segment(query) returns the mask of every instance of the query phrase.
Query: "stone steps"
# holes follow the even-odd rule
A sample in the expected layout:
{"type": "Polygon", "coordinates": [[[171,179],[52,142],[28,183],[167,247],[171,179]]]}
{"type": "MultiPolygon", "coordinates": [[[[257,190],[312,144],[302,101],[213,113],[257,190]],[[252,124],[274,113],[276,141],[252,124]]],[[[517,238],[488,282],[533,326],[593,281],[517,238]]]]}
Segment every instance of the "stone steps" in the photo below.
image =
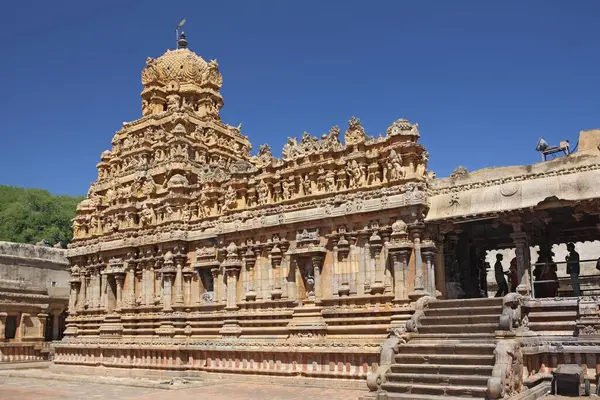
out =
{"type": "Polygon", "coordinates": [[[426,333],[449,334],[464,333],[466,330],[470,333],[485,333],[492,334],[499,329],[499,316],[497,316],[497,321],[493,323],[474,323],[469,325],[465,325],[459,324],[460,325],[448,324],[418,326],[419,333],[428,334],[426,333]]]}
{"type": "Polygon", "coordinates": [[[386,375],[386,382],[382,387],[386,392],[386,399],[442,399],[446,400],[472,398],[485,398],[488,380],[491,376],[495,361],[494,350],[496,346],[495,332],[499,329],[499,322],[502,309],[502,299],[493,298],[487,299],[446,300],[430,302],[419,320],[418,332],[411,335],[409,342],[400,346],[390,370],[386,375]]]}
{"type": "Polygon", "coordinates": [[[487,315],[491,314],[500,315],[502,310],[501,305],[493,305],[491,306],[474,307],[466,308],[432,308],[428,309],[426,313],[428,317],[439,316],[451,316],[474,315],[487,315]]]}
{"type": "Polygon", "coordinates": [[[433,301],[428,304],[428,309],[451,308],[473,308],[482,307],[497,306],[501,307],[503,298],[477,298],[475,299],[461,299],[447,300],[433,301]]]}
{"type": "Polygon", "coordinates": [[[442,343],[429,342],[421,343],[423,342],[414,343],[412,341],[402,346],[403,352],[421,354],[465,355],[487,353],[493,353],[496,344],[490,343],[452,343],[440,342],[442,343]]]}
{"type": "Polygon", "coordinates": [[[459,375],[469,373],[477,375],[482,375],[491,376],[493,365],[464,365],[442,364],[404,364],[399,363],[391,365],[391,369],[392,373],[405,373],[428,374],[459,375]]]}
{"type": "Polygon", "coordinates": [[[577,317],[578,311],[576,310],[570,310],[566,311],[533,311],[528,314],[529,322],[554,322],[558,320],[575,321],[577,317]]]}
{"type": "Polygon", "coordinates": [[[390,373],[386,375],[387,381],[390,382],[402,383],[423,384],[451,385],[466,386],[483,386],[487,387],[487,382],[490,376],[480,375],[435,374],[407,373],[401,372],[403,373],[390,373]]]}
{"type": "MultiPolygon", "coordinates": [[[[424,395],[442,396],[446,399],[450,396],[460,397],[485,398],[487,386],[455,385],[417,384],[407,383],[387,382],[382,385],[383,390],[397,394],[424,395]]],[[[400,397],[392,397],[388,394],[388,399],[398,398],[400,397]]],[[[423,397],[427,399],[432,397],[423,397]]],[[[414,399],[416,397],[409,397],[414,399]]]]}
{"type": "Polygon", "coordinates": [[[486,314],[480,315],[480,314],[445,316],[429,316],[429,312],[425,314],[427,315],[419,320],[422,325],[432,326],[437,325],[461,325],[461,327],[464,331],[465,326],[470,326],[473,324],[480,324],[484,323],[489,324],[498,324],[499,320],[499,314],[486,314]]]}
{"type": "Polygon", "coordinates": [[[426,354],[404,353],[402,348],[399,353],[395,355],[395,362],[399,364],[429,364],[466,365],[486,365],[493,366],[495,361],[494,353],[488,354],[426,354]]]}
{"type": "Polygon", "coordinates": [[[420,332],[410,341],[439,340],[447,340],[455,342],[459,342],[460,341],[464,343],[465,340],[471,343],[479,342],[484,343],[489,343],[495,340],[495,334],[490,332],[478,333],[460,332],[462,333],[426,333],[420,332]]]}

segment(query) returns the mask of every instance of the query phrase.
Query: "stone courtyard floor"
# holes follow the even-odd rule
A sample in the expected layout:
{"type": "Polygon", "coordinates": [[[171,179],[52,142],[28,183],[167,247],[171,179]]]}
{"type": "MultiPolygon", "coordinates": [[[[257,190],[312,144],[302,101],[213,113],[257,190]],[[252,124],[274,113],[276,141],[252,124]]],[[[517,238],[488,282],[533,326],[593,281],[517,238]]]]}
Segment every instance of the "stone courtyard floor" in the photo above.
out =
{"type": "MultiPolygon", "coordinates": [[[[85,376],[72,376],[67,380],[60,378],[43,370],[37,370],[38,378],[0,374],[0,400],[83,400],[104,399],[135,400],[158,400],[175,398],[177,400],[260,400],[264,399],[275,400],[357,400],[359,396],[366,394],[366,390],[335,388],[321,388],[274,384],[259,384],[261,377],[256,377],[256,383],[215,381],[209,382],[197,382],[190,385],[176,386],[170,389],[159,388],[156,382],[153,387],[144,386],[138,381],[137,386],[122,384],[115,384],[119,379],[110,382],[103,377],[85,376]]],[[[539,400],[553,400],[598,399],[595,395],[580,398],[547,395],[539,400]]]]}
{"type": "Polygon", "coordinates": [[[313,399],[334,400],[357,400],[358,396],[367,392],[358,390],[313,388],[295,386],[273,385],[259,385],[260,377],[256,378],[257,383],[215,383],[187,388],[166,390],[166,389],[115,385],[94,382],[94,376],[87,377],[88,381],[72,381],[0,376],[0,400],[77,400],[108,399],[131,400],[157,400],[161,399],[194,400],[200,399],[211,400],[257,400],[261,399],[278,400],[309,400],[313,399]]]}

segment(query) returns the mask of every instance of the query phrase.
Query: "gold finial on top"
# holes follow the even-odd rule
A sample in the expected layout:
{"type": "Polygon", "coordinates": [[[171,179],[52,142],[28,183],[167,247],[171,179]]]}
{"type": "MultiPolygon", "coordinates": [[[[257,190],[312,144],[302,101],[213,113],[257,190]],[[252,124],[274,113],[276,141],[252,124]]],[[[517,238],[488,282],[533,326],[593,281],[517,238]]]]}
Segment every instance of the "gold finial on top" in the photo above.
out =
{"type": "Polygon", "coordinates": [[[178,48],[186,48],[187,46],[187,42],[185,34],[185,32],[181,32],[179,39],[177,43],[178,44],[178,48]]]}

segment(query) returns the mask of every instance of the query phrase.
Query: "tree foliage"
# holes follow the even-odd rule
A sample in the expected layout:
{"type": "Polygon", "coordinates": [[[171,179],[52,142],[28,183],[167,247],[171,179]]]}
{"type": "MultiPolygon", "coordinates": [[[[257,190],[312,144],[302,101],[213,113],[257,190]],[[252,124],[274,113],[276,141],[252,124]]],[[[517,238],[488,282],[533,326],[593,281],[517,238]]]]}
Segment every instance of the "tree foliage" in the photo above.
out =
{"type": "Polygon", "coordinates": [[[84,197],[65,196],[61,195],[55,196],[45,190],[20,188],[0,185],[0,240],[7,241],[32,244],[45,240],[50,246],[59,242],[64,246],[72,240],[72,219],[75,215],[77,205],[84,197]]]}

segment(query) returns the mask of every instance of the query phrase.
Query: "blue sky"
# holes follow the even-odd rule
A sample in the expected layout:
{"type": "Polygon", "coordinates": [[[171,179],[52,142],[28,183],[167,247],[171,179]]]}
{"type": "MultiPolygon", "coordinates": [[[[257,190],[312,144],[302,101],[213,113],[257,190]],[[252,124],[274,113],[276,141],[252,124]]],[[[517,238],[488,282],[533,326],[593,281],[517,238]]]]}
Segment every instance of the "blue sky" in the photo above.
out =
{"type": "Polygon", "coordinates": [[[174,46],[174,27],[183,15],[188,19],[185,28],[190,48],[206,59],[218,58],[224,79],[222,119],[235,126],[242,121],[244,134],[249,136],[256,152],[260,143],[268,142],[278,155],[288,136],[300,136],[304,130],[318,136],[337,124],[344,130],[351,115],[359,117],[369,134],[377,137],[394,119],[405,118],[420,124],[421,142],[430,150],[430,168],[445,177],[459,164],[471,168],[538,162],[540,156],[533,150],[539,135],[554,143],[564,138],[576,143],[579,130],[600,127],[600,32],[597,28],[600,15],[600,1],[516,0],[494,1],[469,0],[359,1],[348,0],[258,1],[35,1],[3,2],[0,17],[0,80],[0,184],[45,188],[56,194],[84,194],[96,174],[95,165],[122,122],[140,118],[140,73],[148,56],[157,57],[174,46]]]}

